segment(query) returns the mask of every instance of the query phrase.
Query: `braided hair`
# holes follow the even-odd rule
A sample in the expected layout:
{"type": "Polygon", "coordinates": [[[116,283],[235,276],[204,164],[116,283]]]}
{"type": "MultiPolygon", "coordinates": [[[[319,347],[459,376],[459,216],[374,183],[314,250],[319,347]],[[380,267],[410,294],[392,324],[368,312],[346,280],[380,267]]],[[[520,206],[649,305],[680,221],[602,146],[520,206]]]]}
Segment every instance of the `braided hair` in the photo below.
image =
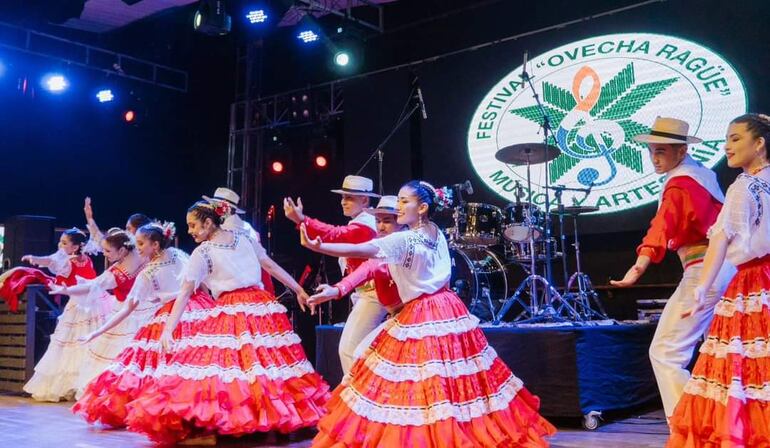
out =
{"type": "Polygon", "coordinates": [[[135,248],[135,242],[132,235],[124,229],[113,227],[108,230],[103,240],[113,249],[118,250],[123,247],[130,251],[135,248]]]}
{"type": "Polygon", "coordinates": [[[767,158],[770,162],[770,116],[753,113],[748,113],[735,118],[731,122],[731,124],[735,124],[744,123],[750,134],[756,139],[763,138],[765,143],[765,153],[767,158]]]}
{"type": "Polygon", "coordinates": [[[420,203],[424,203],[428,205],[428,218],[430,219],[438,208],[437,196],[436,189],[428,182],[417,180],[412,180],[401,186],[410,188],[414,193],[420,203]]]}
{"type": "Polygon", "coordinates": [[[75,227],[66,230],[62,233],[70,240],[72,244],[77,245],[78,247],[75,253],[78,255],[81,255],[87,239],[85,232],[75,227]]]}
{"type": "Polygon", "coordinates": [[[144,225],[137,230],[137,233],[139,233],[153,242],[157,242],[161,250],[164,250],[170,247],[176,235],[176,230],[174,222],[160,222],[156,221],[144,225]]]}
{"type": "Polygon", "coordinates": [[[186,211],[191,214],[203,224],[209,218],[216,228],[220,227],[221,225],[227,217],[225,214],[221,215],[217,213],[217,209],[215,205],[205,200],[194,202],[194,204],[186,211]]]}

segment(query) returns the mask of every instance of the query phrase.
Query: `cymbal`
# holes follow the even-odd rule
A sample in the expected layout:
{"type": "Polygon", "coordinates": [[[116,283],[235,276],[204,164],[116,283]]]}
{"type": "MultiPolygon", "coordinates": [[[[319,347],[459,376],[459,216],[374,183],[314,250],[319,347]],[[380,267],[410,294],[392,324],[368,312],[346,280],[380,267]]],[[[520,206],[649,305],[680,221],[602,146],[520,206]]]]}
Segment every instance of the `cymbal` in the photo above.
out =
{"type": "MultiPolygon", "coordinates": [[[[581,214],[594,212],[599,210],[599,206],[564,206],[563,209],[563,213],[569,215],[577,215],[581,214]]],[[[559,214],[559,208],[551,208],[551,214],[559,214]]]]}
{"type": "Polygon", "coordinates": [[[498,150],[495,155],[496,159],[502,162],[513,165],[540,164],[552,160],[560,155],[561,152],[559,148],[541,143],[522,143],[504,147],[498,150]]]}

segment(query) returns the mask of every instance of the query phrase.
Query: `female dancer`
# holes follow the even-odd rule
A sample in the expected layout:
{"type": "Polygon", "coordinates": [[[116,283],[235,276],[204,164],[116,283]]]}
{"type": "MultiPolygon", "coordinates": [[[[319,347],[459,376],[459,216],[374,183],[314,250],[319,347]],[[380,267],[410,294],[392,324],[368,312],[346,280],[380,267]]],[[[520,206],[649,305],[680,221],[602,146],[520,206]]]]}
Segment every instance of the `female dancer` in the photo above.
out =
{"type": "MultiPolygon", "coordinates": [[[[94,251],[99,252],[101,251],[101,241],[104,237],[104,234],[102,233],[94,219],[93,211],[90,197],[86,197],[84,201],[84,212],[90,237],[88,242],[89,248],[93,248],[94,251]]],[[[130,215],[125,225],[125,230],[131,234],[135,234],[138,228],[152,222],[146,215],[139,213],[135,213],[130,215]]]]}
{"type": "MultiPolygon", "coordinates": [[[[149,308],[157,310],[152,318],[145,321],[128,345],[98,377],[88,384],[83,395],[73,407],[73,412],[81,415],[90,423],[99,422],[114,427],[125,426],[126,404],[136,398],[138,391],[152,379],[163,355],[158,341],[181,285],[180,277],[190,258],[187,254],[170,246],[175,236],[174,223],[154,223],[140,227],[136,234],[136,245],[140,256],[150,260],[138,276],[121,309],[97,330],[83,337],[82,342],[87,342],[104,334],[141,308],[149,308]]],[[[202,292],[191,295],[186,308],[188,318],[181,322],[174,331],[175,339],[184,340],[192,333],[192,327],[197,324],[195,312],[211,308],[213,303],[210,297],[202,292]]]]}
{"type": "Polygon", "coordinates": [[[286,309],[261,287],[260,272],[262,266],[277,280],[294,290],[303,309],[308,296],[297,282],[267,256],[262,246],[245,233],[221,229],[220,225],[233,210],[224,203],[198,201],[187,212],[188,233],[200,244],[193,252],[183,278],[182,286],[160,337],[160,343],[170,354],[168,361],[160,366],[155,379],[141,390],[137,399],[127,405],[129,411],[126,419],[129,429],[146,434],[154,441],[172,443],[191,437],[203,437],[208,443],[217,434],[238,435],[275,430],[285,433],[317,424],[328,397],[328,386],[312,368],[286,315],[286,309]],[[216,299],[215,306],[206,313],[207,320],[185,339],[177,340],[174,333],[178,323],[187,321],[197,313],[185,310],[191,295],[201,284],[205,285],[216,299]]]}
{"type": "Polygon", "coordinates": [[[706,294],[726,259],[739,268],[714,310],[714,317],[690,379],[670,421],[671,433],[667,447],[770,447],[770,353],[767,348],[770,337],[770,311],[766,292],[770,290],[770,155],[770,119],[764,115],[748,114],[736,118],[729,125],[725,147],[728,166],[744,170],[728,189],[725,202],[716,222],[709,232],[709,243],[699,284],[694,291],[694,309],[684,313],[682,318],[692,318],[692,314],[704,306],[706,294]]]}
{"type": "MultiPolygon", "coordinates": [[[[73,295],[87,295],[80,303],[83,308],[95,307],[104,309],[105,303],[109,303],[108,307],[110,313],[114,312],[125,300],[135,280],[145,261],[136,250],[133,235],[119,228],[111,228],[101,241],[102,250],[107,260],[111,263],[110,267],[93,280],[82,282],[73,286],[56,286],[51,288],[52,294],[73,295]],[[115,300],[109,298],[108,292],[114,296],[115,300]]],[[[88,383],[110,365],[131,340],[140,326],[148,320],[154,310],[145,306],[140,313],[135,313],[131,319],[123,321],[119,327],[114,328],[97,341],[88,345],[88,356],[81,367],[78,380],[76,398],[79,398],[88,383]]]]}
{"type": "Polygon", "coordinates": [[[555,433],[555,428],[538,414],[539,400],[528,392],[488,344],[478,325],[478,319],[470,315],[458,296],[446,287],[452,270],[446,239],[429,217],[436,207],[436,191],[426,182],[412,181],[402,186],[398,196],[398,223],[408,225],[410,229],[360,244],[334,244],[308,239],[305,229],[301,228],[302,244],[318,252],[333,256],[376,258],[385,260],[405,306],[396,317],[383,324],[366,349],[335,391],[329,405],[329,412],[319,423],[320,432],[314,440],[313,447],[382,447],[386,446],[459,447],[547,446],[544,436],[555,433]]]}
{"type": "MultiPolygon", "coordinates": [[[[70,298],[59,318],[55,331],[51,336],[49,345],[45,353],[36,366],[34,376],[24,385],[24,391],[29,392],[36,401],[56,401],[70,399],[77,389],[77,382],[79,373],[85,363],[88,347],[80,345],[77,341],[79,337],[92,331],[103,323],[108,310],[97,307],[87,309],[79,305],[79,301],[85,300],[81,295],[70,298]]],[[[52,256],[40,256],[25,255],[21,260],[40,267],[45,267],[56,276],[49,285],[75,285],[79,279],[94,279],[96,275],[91,259],[82,252],[86,241],[86,234],[78,229],[74,228],[63,232],[59,242],[59,250],[52,256]]]]}

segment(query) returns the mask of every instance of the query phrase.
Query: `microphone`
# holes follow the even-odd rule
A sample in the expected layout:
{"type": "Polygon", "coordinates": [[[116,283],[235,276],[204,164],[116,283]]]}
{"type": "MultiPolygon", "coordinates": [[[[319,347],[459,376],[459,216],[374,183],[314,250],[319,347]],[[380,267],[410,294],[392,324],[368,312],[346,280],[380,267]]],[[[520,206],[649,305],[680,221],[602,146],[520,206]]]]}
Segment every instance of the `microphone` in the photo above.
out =
{"type": "Polygon", "coordinates": [[[417,97],[421,112],[422,117],[424,120],[427,119],[427,113],[421,89],[422,88],[418,85],[416,89],[417,97]]]}

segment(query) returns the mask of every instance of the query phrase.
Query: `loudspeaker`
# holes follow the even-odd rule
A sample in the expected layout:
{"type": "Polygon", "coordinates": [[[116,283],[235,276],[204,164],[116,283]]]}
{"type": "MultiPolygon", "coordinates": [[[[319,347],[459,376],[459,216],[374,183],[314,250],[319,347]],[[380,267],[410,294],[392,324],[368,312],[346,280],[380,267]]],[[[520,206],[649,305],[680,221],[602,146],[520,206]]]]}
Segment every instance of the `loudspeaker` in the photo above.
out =
{"type": "Polygon", "coordinates": [[[21,257],[28,254],[35,255],[49,255],[55,251],[57,246],[55,236],[55,218],[44,216],[17,215],[7,219],[5,223],[5,242],[3,250],[3,269],[7,269],[21,265],[21,257]]]}

